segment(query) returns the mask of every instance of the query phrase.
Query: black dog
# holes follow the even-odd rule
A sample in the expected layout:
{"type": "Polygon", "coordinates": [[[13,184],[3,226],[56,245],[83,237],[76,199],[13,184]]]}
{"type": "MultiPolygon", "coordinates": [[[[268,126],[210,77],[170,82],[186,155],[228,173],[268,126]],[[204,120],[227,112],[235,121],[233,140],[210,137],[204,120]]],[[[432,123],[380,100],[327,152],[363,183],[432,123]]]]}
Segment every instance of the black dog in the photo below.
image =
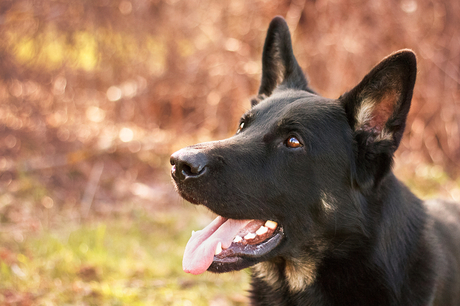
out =
{"type": "Polygon", "coordinates": [[[409,50],[399,51],[384,59],[354,88],[336,100],[321,97],[311,90],[293,54],[289,30],[283,18],[275,17],[269,26],[263,53],[263,74],[258,96],[252,101],[253,107],[242,118],[236,135],[225,140],[194,145],[174,153],[171,158],[172,176],[181,196],[192,203],[204,205],[220,216],[208,226],[193,235],[186,247],[183,265],[185,271],[198,274],[207,270],[213,272],[229,272],[252,266],[252,281],[251,300],[253,305],[403,305],[460,305],[460,209],[452,203],[442,202],[423,203],[395,178],[391,170],[393,155],[402,137],[416,79],[416,56],[409,50]]]}

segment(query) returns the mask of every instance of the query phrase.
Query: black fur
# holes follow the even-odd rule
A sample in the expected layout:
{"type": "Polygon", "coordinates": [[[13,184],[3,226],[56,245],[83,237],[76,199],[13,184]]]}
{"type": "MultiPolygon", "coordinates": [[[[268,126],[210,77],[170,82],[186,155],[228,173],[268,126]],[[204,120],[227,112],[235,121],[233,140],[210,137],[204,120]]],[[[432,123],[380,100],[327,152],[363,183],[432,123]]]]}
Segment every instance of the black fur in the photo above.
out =
{"type": "Polygon", "coordinates": [[[285,234],[281,244],[262,257],[243,258],[237,263],[215,271],[224,272],[253,266],[251,297],[252,305],[460,305],[460,211],[458,205],[440,201],[424,203],[412,194],[391,172],[392,160],[403,134],[416,76],[416,57],[410,50],[402,50],[384,59],[353,89],[336,100],[321,97],[311,90],[293,54],[289,31],[283,18],[275,17],[269,27],[263,53],[263,74],[258,96],[252,100],[253,108],[243,116],[238,133],[229,139],[201,144],[183,149],[172,155],[173,177],[179,193],[192,203],[205,205],[215,213],[227,218],[273,220],[282,226],[285,234]],[[301,147],[289,147],[289,141],[293,136],[300,141],[301,147]]]}

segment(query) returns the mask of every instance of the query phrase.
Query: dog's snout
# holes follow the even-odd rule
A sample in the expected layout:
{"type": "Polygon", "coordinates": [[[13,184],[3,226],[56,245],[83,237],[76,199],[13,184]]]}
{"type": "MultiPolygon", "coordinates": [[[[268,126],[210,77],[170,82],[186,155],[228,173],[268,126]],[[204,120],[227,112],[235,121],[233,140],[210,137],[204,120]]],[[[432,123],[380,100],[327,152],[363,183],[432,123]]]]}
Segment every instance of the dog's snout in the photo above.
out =
{"type": "Polygon", "coordinates": [[[171,156],[170,161],[172,168],[172,173],[173,177],[180,180],[184,180],[188,178],[197,178],[204,174],[208,163],[208,159],[206,155],[202,152],[197,150],[189,149],[183,149],[176,152],[171,156]]]}

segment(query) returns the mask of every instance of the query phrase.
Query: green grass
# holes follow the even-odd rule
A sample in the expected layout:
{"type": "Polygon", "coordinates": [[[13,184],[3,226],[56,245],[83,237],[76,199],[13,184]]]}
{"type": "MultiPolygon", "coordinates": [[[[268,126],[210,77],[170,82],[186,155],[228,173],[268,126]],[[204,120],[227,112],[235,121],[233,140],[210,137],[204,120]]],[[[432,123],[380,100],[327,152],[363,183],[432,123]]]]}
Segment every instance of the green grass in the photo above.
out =
{"type": "MultiPolygon", "coordinates": [[[[122,210],[81,223],[64,209],[53,208],[49,209],[33,204],[46,194],[45,188],[24,177],[21,181],[26,188],[19,189],[16,195],[29,198],[13,201],[5,193],[0,199],[0,205],[5,213],[0,220],[0,305],[210,305],[217,306],[246,305],[249,276],[246,271],[216,275],[209,272],[195,277],[182,271],[182,255],[192,230],[203,228],[213,218],[206,208],[174,203],[163,209],[143,208],[129,203],[124,205],[122,210]],[[36,220],[28,225],[26,220],[36,220]],[[36,217],[27,219],[27,214],[36,217]]],[[[402,173],[402,178],[420,197],[459,195],[460,181],[452,181],[436,167],[421,167],[414,173],[402,173]]]]}
{"type": "Polygon", "coordinates": [[[181,208],[179,212],[146,213],[143,209],[134,211],[127,216],[111,217],[108,221],[103,221],[70,224],[62,228],[50,229],[25,238],[22,242],[18,242],[6,235],[0,235],[0,304],[25,305],[240,305],[246,304],[245,293],[248,287],[248,274],[243,272],[215,275],[208,273],[199,276],[189,275],[182,271],[181,264],[184,248],[192,230],[201,227],[193,221],[202,218],[202,214],[193,209],[181,208]]]}

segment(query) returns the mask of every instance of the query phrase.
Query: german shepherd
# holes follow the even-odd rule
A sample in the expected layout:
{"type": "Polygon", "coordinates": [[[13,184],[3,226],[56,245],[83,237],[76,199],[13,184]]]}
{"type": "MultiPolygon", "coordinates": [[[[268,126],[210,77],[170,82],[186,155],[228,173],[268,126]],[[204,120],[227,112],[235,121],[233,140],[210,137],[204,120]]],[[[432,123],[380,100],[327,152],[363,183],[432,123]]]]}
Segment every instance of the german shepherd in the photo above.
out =
{"type": "Polygon", "coordinates": [[[198,274],[208,271],[220,273],[252,267],[250,298],[252,305],[362,305],[367,306],[386,305],[416,306],[435,305],[460,305],[460,209],[456,204],[443,201],[422,202],[392,174],[393,155],[403,135],[416,77],[416,56],[411,50],[401,50],[385,58],[367,74],[357,86],[337,99],[322,98],[311,89],[293,54],[289,29],[283,17],[275,17],[269,25],[262,56],[262,80],[257,97],[252,100],[252,108],[242,116],[237,133],[228,139],[194,145],[175,152],[171,157],[173,180],[180,195],[191,203],[204,205],[219,216],[204,229],[193,234],[186,247],[182,266],[186,272],[198,274]]]}

